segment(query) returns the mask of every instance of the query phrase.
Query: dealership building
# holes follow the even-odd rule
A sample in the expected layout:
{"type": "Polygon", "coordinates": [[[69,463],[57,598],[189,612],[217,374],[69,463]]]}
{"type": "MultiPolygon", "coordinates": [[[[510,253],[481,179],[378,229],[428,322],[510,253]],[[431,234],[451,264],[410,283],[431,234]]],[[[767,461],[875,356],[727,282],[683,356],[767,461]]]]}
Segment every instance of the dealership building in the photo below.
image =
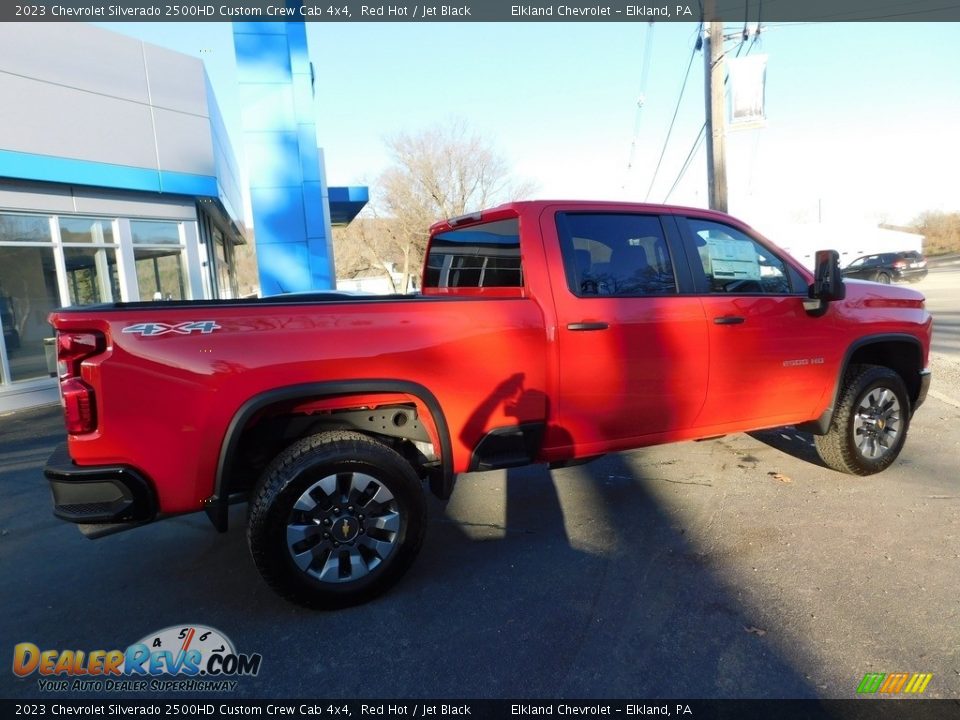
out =
{"type": "MultiPolygon", "coordinates": [[[[84,23],[0,24],[0,187],[0,413],[58,400],[53,332],[46,318],[54,308],[121,301],[232,298],[238,294],[234,249],[246,241],[241,175],[202,60],[84,23]]],[[[327,188],[309,114],[313,80],[301,23],[238,23],[235,29],[238,54],[238,80],[245,108],[244,130],[260,144],[247,148],[256,182],[251,189],[257,236],[260,283],[265,292],[329,288],[333,275],[330,226],[349,222],[367,201],[367,188],[327,188]],[[267,168],[292,166],[304,169],[264,189],[267,168]],[[263,108],[283,108],[283,83],[298,103],[290,113],[264,113],[263,108]],[[296,83],[309,75],[305,92],[296,83]]]]}
{"type": "Polygon", "coordinates": [[[58,307],[120,301],[233,297],[237,291],[233,247],[245,242],[238,168],[201,60],[85,24],[10,24],[0,26],[0,179],[0,412],[58,399],[48,313],[58,307]]]}

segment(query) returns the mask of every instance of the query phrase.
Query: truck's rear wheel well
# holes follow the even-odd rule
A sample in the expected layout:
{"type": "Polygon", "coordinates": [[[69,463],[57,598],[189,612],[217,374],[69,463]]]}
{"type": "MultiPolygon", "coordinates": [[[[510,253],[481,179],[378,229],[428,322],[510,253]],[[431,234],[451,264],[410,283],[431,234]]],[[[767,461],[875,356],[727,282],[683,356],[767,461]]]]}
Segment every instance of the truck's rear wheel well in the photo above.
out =
{"type": "Polygon", "coordinates": [[[251,488],[268,464],[280,453],[303,438],[327,431],[350,430],[362,433],[393,449],[406,459],[421,477],[426,477],[439,466],[438,452],[420,421],[416,407],[411,404],[390,405],[373,408],[355,408],[306,413],[293,410],[286,404],[279,404],[275,407],[267,407],[242,431],[238,445],[239,456],[234,459],[234,471],[231,476],[231,492],[240,492],[251,488]]]}
{"type": "Polygon", "coordinates": [[[223,533],[228,527],[228,505],[231,499],[249,490],[267,464],[286,447],[300,437],[326,429],[356,429],[359,423],[361,431],[400,447],[402,452],[412,454],[411,445],[423,456],[436,455],[436,460],[426,462],[414,455],[412,461],[417,472],[428,477],[430,490],[441,499],[449,498],[453,488],[452,451],[449,428],[436,396],[425,386],[409,381],[386,379],[359,379],[297,384],[267,390],[251,397],[236,410],[222,439],[212,495],[205,502],[205,510],[216,528],[223,533]],[[413,425],[398,419],[397,412],[410,420],[410,407],[427,433],[430,444],[419,447],[413,425]],[[381,418],[374,413],[383,407],[392,413],[381,418]],[[394,428],[389,434],[383,419],[388,419],[394,428]],[[370,413],[365,417],[348,415],[361,412],[370,413]]]}
{"type": "Polygon", "coordinates": [[[857,348],[852,354],[847,362],[845,370],[855,365],[862,365],[866,364],[884,366],[893,370],[902,378],[906,386],[911,403],[915,403],[920,394],[921,384],[920,372],[923,368],[922,352],[918,343],[905,340],[885,340],[869,343],[857,348]]]}

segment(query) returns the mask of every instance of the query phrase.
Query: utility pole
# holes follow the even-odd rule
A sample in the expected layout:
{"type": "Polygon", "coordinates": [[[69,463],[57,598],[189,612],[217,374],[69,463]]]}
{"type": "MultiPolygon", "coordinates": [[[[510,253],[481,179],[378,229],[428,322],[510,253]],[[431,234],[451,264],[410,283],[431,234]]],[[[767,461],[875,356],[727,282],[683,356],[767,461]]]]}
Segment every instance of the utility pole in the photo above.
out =
{"type": "MultiPolygon", "coordinates": [[[[724,49],[723,24],[720,20],[715,19],[704,24],[703,51],[704,56],[706,135],[708,184],[710,209],[727,212],[727,192],[725,146],[725,99],[723,63],[724,49]]],[[[714,3],[710,0],[705,1],[705,17],[713,17],[714,3]]]]}

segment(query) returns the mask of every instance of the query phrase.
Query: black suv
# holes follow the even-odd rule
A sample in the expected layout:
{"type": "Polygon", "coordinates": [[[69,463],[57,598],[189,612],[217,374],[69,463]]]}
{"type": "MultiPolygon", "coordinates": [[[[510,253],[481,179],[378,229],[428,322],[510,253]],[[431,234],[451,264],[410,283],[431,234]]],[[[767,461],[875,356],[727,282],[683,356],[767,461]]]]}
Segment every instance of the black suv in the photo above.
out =
{"type": "Polygon", "coordinates": [[[892,281],[902,281],[917,282],[927,276],[927,262],[922,254],[914,251],[885,253],[863,256],[854,260],[841,271],[844,276],[874,281],[888,285],[892,281]]]}

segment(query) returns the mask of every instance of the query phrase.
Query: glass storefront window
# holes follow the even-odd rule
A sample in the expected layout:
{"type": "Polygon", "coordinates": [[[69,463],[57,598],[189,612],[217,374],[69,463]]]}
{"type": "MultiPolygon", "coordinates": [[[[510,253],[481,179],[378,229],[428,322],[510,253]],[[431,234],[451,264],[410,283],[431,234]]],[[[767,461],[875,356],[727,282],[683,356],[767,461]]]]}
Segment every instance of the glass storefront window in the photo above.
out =
{"type": "Polygon", "coordinates": [[[0,214],[0,242],[40,242],[51,243],[49,221],[47,217],[33,216],[10,215],[0,214]]]}
{"type": "Polygon", "coordinates": [[[184,283],[182,253],[180,248],[145,248],[137,247],[134,251],[138,285],[141,300],[181,300],[186,297],[184,283]]]}
{"type": "Polygon", "coordinates": [[[134,221],[130,222],[133,243],[137,245],[180,245],[179,223],[173,222],[151,221],[134,221]]]}
{"type": "Polygon", "coordinates": [[[112,223],[109,219],[92,218],[60,217],[59,222],[61,241],[66,244],[76,243],[113,244],[114,240],[112,223]]]}
{"type": "Polygon", "coordinates": [[[222,299],[229,299],[233,298],[233,293],[231,267],[227,259],[227,249],[222,232],[218,228],[214,228],[213,232],[216,260],[216,269],[218,281],[219,291],[218,297],[222,299]]]}
{"type": "Polygon", "coordinates": [[[45,377],[50,375],[42,341],[54,333],[47,323],[47,314],[60,305],[53,248],[37,247],[0,246],[0,320],[9,363],[9,372],[13,381],[45,377]]]}
{"type": "Polygon", "coordinates": [[[84,305],[111,302],[121,299],[117,269],[116,252],[113,248],[73,247],[65,247],[63,251],[71,305],[84,305]]]}
{"type": "Polygon", "coordinates": [[[134,244],[134,253],[140,298],[144,301],[157,300],[181,300],[186,298],[184,268],[180,238],[179,223],[158,221],[131,221],[130,226],[134,244]]]}

